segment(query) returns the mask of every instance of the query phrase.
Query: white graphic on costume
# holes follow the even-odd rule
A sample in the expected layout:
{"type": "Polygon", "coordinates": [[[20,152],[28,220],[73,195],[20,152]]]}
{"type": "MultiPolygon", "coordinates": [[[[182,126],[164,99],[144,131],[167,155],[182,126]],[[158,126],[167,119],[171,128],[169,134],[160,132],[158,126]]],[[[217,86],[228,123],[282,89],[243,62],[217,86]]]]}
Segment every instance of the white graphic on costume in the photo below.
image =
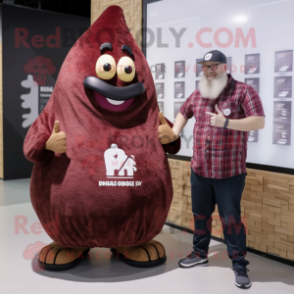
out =
{"type": "Polygon", "coordinates": [[[21,81],[21,85],[22,87],[30,89],[30,93],[21,95],[20,98],[25,101],[21,103],[22,108],[26,109],[30,108],[30,113],[23,114],[22,117],[24,120],[22,123],[22,128],[26,128],[32,124],[38,116],[38,96],[39,92],[38,84],[34,81],[33,76],[34,75],[29,74],[26,80],[21,81]]]}
{"type": "Polygon", "coordinates": [[[107,178],[133,178],[134,174],[134,172],[138,170],[135,166],[136,164],[135,160],[135,156],[132,155],[128,156],[125,154],[124,150],[118,148],[117,144],[111,144],[111,147],[104,152],[104,156],[106,169],[106,174],[107,178]]]}

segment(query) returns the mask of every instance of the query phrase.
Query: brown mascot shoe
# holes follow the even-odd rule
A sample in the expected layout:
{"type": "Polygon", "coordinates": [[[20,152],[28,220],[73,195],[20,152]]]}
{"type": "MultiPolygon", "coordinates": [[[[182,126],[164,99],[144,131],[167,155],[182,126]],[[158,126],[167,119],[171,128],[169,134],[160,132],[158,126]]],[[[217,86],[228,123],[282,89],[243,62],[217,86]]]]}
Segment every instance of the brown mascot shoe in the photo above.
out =
{"type": "Polygon", "coordinates": [[[165,248],[162,243],[155,240],[150,241],[145,243],[139,246],[131,247],[121,247],[111,248],[111,252],[118,258],[119,258],[128,264],[133,266],[140,267],[151,267],[159,265],[166,261],[166,257],[165,248]]]}
{"type": "Polygon", "coordinates": [[[60,245],[55,242],[53,242],[41,249],[38,260],[39,264],[42,269],[55,271],[62,270],[66,270],[71,268],[77,264],[81,258],[87,257],[87,253],[91,250],[88,248],[72,248],[64,247],[60,245]]]}

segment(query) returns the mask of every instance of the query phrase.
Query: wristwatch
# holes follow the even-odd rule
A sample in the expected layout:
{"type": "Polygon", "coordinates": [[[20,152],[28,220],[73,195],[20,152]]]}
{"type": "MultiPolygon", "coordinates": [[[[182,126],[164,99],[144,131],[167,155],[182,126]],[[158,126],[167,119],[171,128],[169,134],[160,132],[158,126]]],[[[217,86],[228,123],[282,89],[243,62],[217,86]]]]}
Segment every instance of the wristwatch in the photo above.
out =
{"type": "Polygon", "coordinates": [[[229,120],[230,119],[226,118],[223,128],[226,129],[228,125],[229,121],[229,120]]]}

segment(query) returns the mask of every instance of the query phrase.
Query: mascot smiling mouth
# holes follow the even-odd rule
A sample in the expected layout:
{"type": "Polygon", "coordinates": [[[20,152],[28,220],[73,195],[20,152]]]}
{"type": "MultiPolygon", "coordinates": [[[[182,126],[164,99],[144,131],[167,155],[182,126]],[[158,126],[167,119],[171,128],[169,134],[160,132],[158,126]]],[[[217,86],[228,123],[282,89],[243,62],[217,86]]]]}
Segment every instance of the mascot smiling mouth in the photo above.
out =
{"type": "MultiPolygon", "coordinates": [[[[144,93],[145,89],[144,84],[140,82],[122,87],[111,85],[104,80],[111,80],[116,74],[121,81],[128,83],[134,79],[136,71],[134,62],[132,58],[133,56],[131,48],[124,44],[121,48],[122,52],[127,52],[129,56],[124,56],[119,60],[117,65],[113,57],[108,54],[102,54],[98,59],[96,63],[96,73],[98,77],[89,76],[84,79],[84,86],[93,90],[95,101],[104,108],[114,111],[122,111],[128,108],[133,102],[136,97],[144,93]]],[[[103,43],[100,48],[101,54],[107,50],[113,51],[111,43],[103,43]]]]}

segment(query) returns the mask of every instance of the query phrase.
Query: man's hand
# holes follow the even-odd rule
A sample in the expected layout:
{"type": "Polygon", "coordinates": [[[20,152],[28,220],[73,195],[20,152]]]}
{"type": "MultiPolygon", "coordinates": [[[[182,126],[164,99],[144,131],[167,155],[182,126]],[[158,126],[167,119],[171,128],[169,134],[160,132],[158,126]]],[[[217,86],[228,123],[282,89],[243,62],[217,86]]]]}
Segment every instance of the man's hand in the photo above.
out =
{"type": "Polygon", "coordinates": [[[159,116],[161,124],[158,128],[158,133],[161,145],[162,144],[167,144],[172,142],[176,140],[177,138],[177,137],[174,132],[165,119],[163,113],[161,112],[159,112],[159,116]]]}
{"type": "Polygon", "coordinates": [[[223,114],[219,109],[217,105],[215,105],[215,108],[218,114],[213,113],[209,112],[207,112],[205,113],[211,116],[210,118],[211,126],[222,127],[223,127],[226,119],[223,114]]]}
{"type": "Polygon", "coordinates": [[[59,121],[55,121],[54,127],[52,133],[50,137],[46,143],[45,148],[46,150],[50,150],[56,153],[65,153],[67,149],[66,140],[66,134],[63,132],[61,131],[60,133],[60,125],[59,121]]]}

